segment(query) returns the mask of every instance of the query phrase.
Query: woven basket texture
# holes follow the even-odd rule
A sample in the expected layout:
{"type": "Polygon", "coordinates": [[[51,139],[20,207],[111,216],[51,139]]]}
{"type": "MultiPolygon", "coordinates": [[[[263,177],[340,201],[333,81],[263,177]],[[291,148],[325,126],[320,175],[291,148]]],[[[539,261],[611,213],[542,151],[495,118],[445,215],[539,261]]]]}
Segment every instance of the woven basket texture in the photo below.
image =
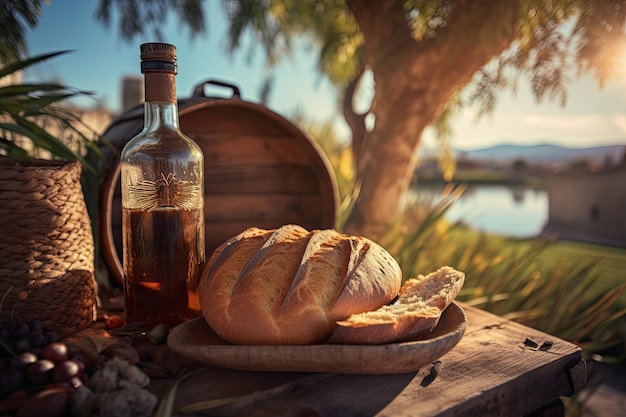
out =
{"type": "Polygon", "coordinates": [[[45,329],[59,332],[64,337],[89,326],[95,318],[96,308],[97,285],[94,278],[94,244],[91,226],[80,181],[81,165],[77,162],[68,163],[43,161],[28,166],[16,164],[4,157],[0,157],[0,320],[14,318],[26,322],[35,319],[41,321],[45,329]]]}

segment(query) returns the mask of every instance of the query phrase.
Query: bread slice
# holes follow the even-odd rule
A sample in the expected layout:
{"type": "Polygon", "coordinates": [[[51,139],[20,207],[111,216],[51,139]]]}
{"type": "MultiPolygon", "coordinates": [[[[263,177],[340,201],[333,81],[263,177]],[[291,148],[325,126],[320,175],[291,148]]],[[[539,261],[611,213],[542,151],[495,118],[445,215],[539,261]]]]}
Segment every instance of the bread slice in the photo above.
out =
{"type": "Polygon", "coordinates": [[[443,311],[451,304],[458,294],[464,283],[465,274],[445,265],[438,270],[425,276],[421,275],[406,281],[400,290],[398,299],[393,303],[382,307],[376,310],[352,315],[345,320],[339,321],[330,339],[331,343],[358,344],[380,344],[420,339],[425,337],[435,328],[443,311]]]}

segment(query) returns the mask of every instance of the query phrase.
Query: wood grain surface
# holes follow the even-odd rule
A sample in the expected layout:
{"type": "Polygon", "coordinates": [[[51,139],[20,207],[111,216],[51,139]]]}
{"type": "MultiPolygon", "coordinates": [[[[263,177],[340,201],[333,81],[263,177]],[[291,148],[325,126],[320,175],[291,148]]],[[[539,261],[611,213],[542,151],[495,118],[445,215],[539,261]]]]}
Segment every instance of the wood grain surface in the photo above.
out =
{"type": "MultiPolygon", "coordinates": [[[[586,372],[580,348],[573,344],[539,331],[496,316],[475,308],[461,304],[467,315],[468,327],[461,341],[445,355],[417,371],[397,374],[363,375],[351,374],[286,372],[260,372],[231,370],[198,364],[193,376],[184,379],[179,386],[175,409],[180,410],[184,407],[215,405],[215,401],[227,402],[219,407],[183,415],[258,416],[518,416],[523,416],[581,388],[585,383],[586,372]]],[[[150,389],[161,397],[172,385],[174,380],[154,380],[150,389]]],[[[391,350],[388,356],[379,360],[395,361],[391,350]]]]}

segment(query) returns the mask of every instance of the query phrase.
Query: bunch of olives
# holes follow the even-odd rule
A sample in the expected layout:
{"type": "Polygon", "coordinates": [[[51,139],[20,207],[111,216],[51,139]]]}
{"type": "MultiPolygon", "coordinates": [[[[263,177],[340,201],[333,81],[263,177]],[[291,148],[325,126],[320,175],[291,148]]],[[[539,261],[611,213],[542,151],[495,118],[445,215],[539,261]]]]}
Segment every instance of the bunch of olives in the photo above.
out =
{"type": "Polygon", "coordinates": [[[20,417],[39,416],[53,417],[65,415],[71,391],[84,383],[86,362],[80,352],[72,349],[61,341],[57,332],[45,332],[38,320],[25,323],[11,320],[0,324],[0,351],[2,351],[0,366],[0,414],[16,415],[20,417]]]}

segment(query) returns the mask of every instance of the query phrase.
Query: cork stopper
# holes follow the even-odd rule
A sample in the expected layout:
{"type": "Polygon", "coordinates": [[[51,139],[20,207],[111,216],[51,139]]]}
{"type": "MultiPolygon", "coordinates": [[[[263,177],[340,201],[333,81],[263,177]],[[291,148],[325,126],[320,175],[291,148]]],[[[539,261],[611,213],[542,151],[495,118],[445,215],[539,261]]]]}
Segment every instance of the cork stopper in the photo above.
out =
{"type": "Polygon", "coordinates": [[[141,72],[145,74],[147,72],[166,72],[176,74],[177,72],[177,66],[176,47],[173,45],[165,43],[145,43],[140,46],[141,72]]]}

